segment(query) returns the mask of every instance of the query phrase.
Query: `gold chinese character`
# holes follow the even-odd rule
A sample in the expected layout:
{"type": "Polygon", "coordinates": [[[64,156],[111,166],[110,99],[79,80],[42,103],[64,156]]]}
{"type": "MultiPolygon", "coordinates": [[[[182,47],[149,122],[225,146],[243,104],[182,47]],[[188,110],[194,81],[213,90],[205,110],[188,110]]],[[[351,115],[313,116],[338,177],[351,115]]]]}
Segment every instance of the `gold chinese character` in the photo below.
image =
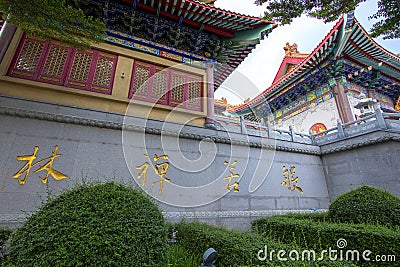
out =
{"type": "MultiPolygon", "coordinates": [[[[166,160],[168,160],[168,155],[163,155],[159,156],[156,154],[154,154],[153,160],[155,164],[154,168],[155,174],[159,176],[161,180],[152,183],[152,185],[154,185],[158,183],[160,184],[160,188],[159,190],[161,194],[163,190],[163,183],[166,182],[170,182],[171,180],[165,176],[169,168],[169,163],[167,162],[156,163],[161,159],[166,160]]],[[[143,176],[142,182],[142,186],[145,186],[146,182],[147,172],[150,165],[149,161],[142,164],[143,165],[136,166],[136,169],[141,170],[143,170],[138,174],[137,179],[141,179],[143,176]]],[[[144,154],[145,158],[149,158],[147,154],[144,154]]]]}
{"type": "MultiPolygon", "coordinates": [[[[234,182],[233,184],[231,183],[233,178],[240,178],[240,175],[238,174],[234,174],[233,171],[237,162],[238,161],[234,161],[229,167],[229,169],[230,175],[225,177],[224,176],[224,180],[228,180],[228,182],[225,186],[230,193],[231,191],[232,186],[234,191],[235,192],[239,192],[239,182],[234,182]]],[[[226,161],[225,160],[224,164],[227,165],[230,163],[226,161]]]]}
{"type": "Polygon", "coordinates": [[[302,188],[298,186],[298,180],[299,180],[298,176],[295,176],[295,172],[296,172],[295,166],[291,166],[290,169],[287,169],[284,165],[283,168],[283,176],[284,178],[282,183],[281,181],[281,185],[288,188],[291,192],[298,190],[302,195],[303,193],[303,192],[302,188]]]}
{"type": "Polygon", "coordinates": [[[38,146],[35,146],[34,151],[32,155],[20,156],[16,156],[17,160],[22,161],[27,161],[23,167],[19,171],[13,175],[13,178],[18,179],[19,184],[24,185],[28,177],[32,168],[33,167],[47,160],[49,160],[45,164],[41,166],[36,170],[32,173],[37,173],[41,171],[46,171],[45,178],[39,177],[43,184],[47,183],[50,174],[55,180],[59,181],[68,177],[62,173],[55,170],[53,168],[54,159],[58,157],[62,156],[62,154],[57,154],[58,146],[56,145],[51,156],[41,160],[35,163],[33,163],[36,158],[36,154],[39,148],[38,146]],[[23,179],[18,178],[25,172],[23,179]]]}
{"type": "Polygon", "coordinates": [[[165,177],[169,167],[169,163],[167,162],[165,162],[157,164],[157,161],[160,159],[168,160],[168,156],[166,155],[162,155],[158,157],[155,153],[154,158],[154,162],[156,163],[155,168],[154,167],[156,173],[160,178],[160,180],[156,182],[153,182],[152,185],[154,185],[158,183],[160,183],[160,188],[159,190],[161,194],[163,190],[163,183],[166,182],[170,182],[170,179],[165,177]]]}
{"type": "MultiPolygon", "coordinates": [[[[137,179],[141,179],[142,175],[143,177],[142,182],[142,186],[145,186],[146,182],[147,171],[150,165],[148,162],[146,162],[139,166],[136,166],[136,169],[140,170],[141,169],[143,170],[138,174],[137,179]]],[[[146,154],[143,155],[147,158],[148,158],[148,155],[146,154]]]]}

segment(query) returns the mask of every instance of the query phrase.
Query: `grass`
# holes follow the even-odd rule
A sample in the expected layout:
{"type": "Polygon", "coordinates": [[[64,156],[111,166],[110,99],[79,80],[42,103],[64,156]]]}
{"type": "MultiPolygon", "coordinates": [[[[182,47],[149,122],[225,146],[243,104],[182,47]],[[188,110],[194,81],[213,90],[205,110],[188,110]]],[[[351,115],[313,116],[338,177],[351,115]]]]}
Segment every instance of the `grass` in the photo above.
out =
{"type": "Polygon", "coordinates": [[[178,243],[173,243],[168,246],[168,267],[192,267],[196,266],[196,267],[200,266],[201,261],[202,259],[202,255],[196,255],[191,252],[185,248],[182,244],[178,243]]]}

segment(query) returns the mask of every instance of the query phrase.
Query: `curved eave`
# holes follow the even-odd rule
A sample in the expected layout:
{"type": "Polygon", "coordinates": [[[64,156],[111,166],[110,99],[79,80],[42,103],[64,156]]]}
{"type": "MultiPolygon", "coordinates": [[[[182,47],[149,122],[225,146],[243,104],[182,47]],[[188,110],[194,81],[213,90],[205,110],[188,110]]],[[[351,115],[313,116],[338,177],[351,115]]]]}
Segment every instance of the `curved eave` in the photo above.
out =
{"type": "Polygon", "coordinates": [[[352,32],[348,41],[343,50],[343,54],[346,58],[350,60],[354,59],[354,60],[363,64],[367,66],[371,66],[375,69],[379,69],[383,73],[384,73],[398,81],[400,80],[400,58],[394,54],[388,51],[376,43],[368,34],[365,30],[359,23],[356,19],[352,28],[352,32]]]}
{"type": "Polygon", "coordinates": [[[249,16],[229,11],[207,4],[194,0],[122,0],[125,2],[132,4],[135,2],[137,7],[156,13],[159,10],[160,15],[177,20],[182,19],[182,23],[186,23],[195,27],[199,27],[203,25],[205,31],[209,31],[221,36],[232,38],[235,32],[254,29],[263,25],[274,24],[274,22],[265,20],[258,17],[249,16]]]}
{"type": "Polygon", "coordinates": [[[227,58],[226,62],[217,65],[215,70],[214,77],[214,90],[217,90],[220,86],[228,77],[243,61],[252,51],[260,42],[260,40],[264,39],[273,29],[278,26],[275,24],[268,24],[270,25],[265,25],[256,29],[246,31],[242,31],[235,34],[235,38],[231,39],[234,45],[222,55],[227,58]]]}

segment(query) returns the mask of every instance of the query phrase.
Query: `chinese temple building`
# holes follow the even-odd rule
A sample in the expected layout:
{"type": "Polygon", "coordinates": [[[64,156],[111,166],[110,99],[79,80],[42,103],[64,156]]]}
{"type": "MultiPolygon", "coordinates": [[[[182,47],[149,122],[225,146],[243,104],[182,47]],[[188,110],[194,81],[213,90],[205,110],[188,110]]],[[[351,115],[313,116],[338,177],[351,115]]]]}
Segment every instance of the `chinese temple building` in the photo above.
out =
{"type": "Polygon", "coordinates": [[[338,118],[344,123],[356,120],[360,114],[360,110],[353,107],[359,102],[358,96],[363,93],[368,97],[376,100],[383,111],[392,112],[400,111],[400,60],[399,56],[387,51],[375,42],[351,13],[342,17],[313,51],[309,54],[302,54],[297,51],[297,45],[286,44],[285,50],[286,54],[271,86],[249,102],[228,111],[254,121],[264,119],[277,128],[288,128],[291,124],[296,131],[306,133],[311,132],[316,133],[336,126],[338,118]]]}
{"type": "MultiPolygon", "coordinates": [[[[16,97],[124,114],[129,103],[133,103],[135,107],[132,115],[163,120],[167,119],[179,123],[183,122],[196,125],[212,125],[214,113],[213,96],[214,92],[219,86],[253,49],[276,25],[260,18],[240,14],[217,8],[212,5],[216,1],[178,0],[127,0],[117,1],[92,0],[77,2],[86,15],[101,18],[108,27],[102,43],[93,45],[90,49],[80,50],[67,44],[28,36],[8,23],[2,28],[0,39],[2,46],[0,50],[0,94],[16,97]],[[167,116],[172,112],[175,116],[167,116]]],[[[0,20],[0,27],[4,21],[0,20]]]]}

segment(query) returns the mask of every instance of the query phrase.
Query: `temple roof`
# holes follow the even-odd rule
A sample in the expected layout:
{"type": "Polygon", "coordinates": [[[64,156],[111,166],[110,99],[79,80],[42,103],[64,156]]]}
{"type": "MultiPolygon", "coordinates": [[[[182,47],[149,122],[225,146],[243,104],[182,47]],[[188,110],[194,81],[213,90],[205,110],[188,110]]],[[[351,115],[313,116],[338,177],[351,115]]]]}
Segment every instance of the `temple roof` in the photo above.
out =
{"type": "Polygon", "coordinates": [[[233,38],[235,32],[254,29],[267,24],[274,24],[274,22],[268,21],[258,17],[250,16],[218,8],[210,4],[208,4],[195,0],[122,0],[131,4],[136,3],[137,7],[142,8],[151,12],[157,13],[158,9],[161,16],[165,16],[179,21],[182,17],[184,23],[200,28],[201,25],[204,25],[204,30],[209,31],[224,37],[233,38]]]}
{"type": "Polygon", "coordinates": [[[346,78],[350,81],[361,83],[365,81],[369,84],[374,80],[378,85],[377,90],[390,96],[394,99],[400,95],[400,58],[396,55],[384,49],[373,40],[352,14],[350,14],[340,19],[315,49],[294,68],[292,70],[281,77],[276,77],[272,85],[248,103],[232,109],[228,111],[240,115],[251,113],[253,109],[261,105],[266,101],[270,101],[274,99],[278,96],[289,91],[298,90],[307,90],[307,82],[315,76],[320,79],[320,83],[328,84],[329,75],[338,75],[335,72],[336,65],[341,65],[340,75],[346,74],[346,78]],[[378,82],[375,76],[378,71],[381,74],[378,82]]]}
{"type": "Polygon", "coordinates": [[[88,0],[81,3],[81,7],[87,15],[101,18],[106,22],[108,36],[106,41],[136,49],[144,46],[148,48],[142,51],[156,54],[164,53],[173,54],[170,58],[182,63],[200,66],[199,62],[211,61],[215,63],[214,74],[214,85],[215,91],[257,45],[265,37],[277,26],[274,22],[265,20],[261,18],[241,14],[212,6],[214,1],[204,1],[210,4],[195,0],[124,0],[118,1],[88,0]]]}
{"type": "Polygon", "coordinates": [[[303,61],[303,59],[307,57],[308,55],[309,54],[299,53],[297,49],[297,44],[295,43],[291,45],[287,42],[284,48],[285,52],[285,56],[273,81],[273,84],[277,82],[280,78],[288,73],[292,70],[303,61]]]}

